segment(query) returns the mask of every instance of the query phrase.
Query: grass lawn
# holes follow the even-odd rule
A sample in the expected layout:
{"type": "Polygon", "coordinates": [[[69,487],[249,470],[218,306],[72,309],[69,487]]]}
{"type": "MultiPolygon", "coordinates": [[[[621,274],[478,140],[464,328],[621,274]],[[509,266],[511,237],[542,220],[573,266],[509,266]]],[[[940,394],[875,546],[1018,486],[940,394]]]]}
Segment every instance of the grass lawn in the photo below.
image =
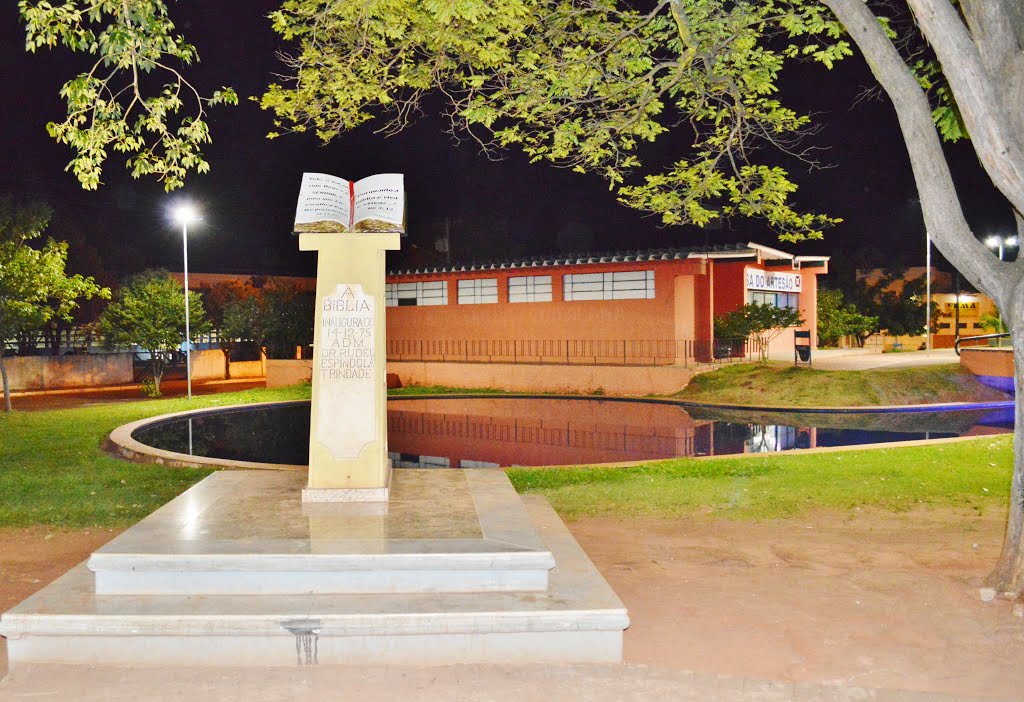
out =
{"type": "Polygon", "coordinates": [[[991,508],[1004,508],[1008,500],[1012,463],[1012,435],[1001,435],[966,441],[921,446],[838,452],[773,454],[709,459],[675,459],[645,464],[636,468],[508,469],[509,476],[519,492],[537,492],[546,496],[561,515],[568,518],[591,515],[674,517],[696,512],[729,518],[752,519],[791,517],[811,509],[847,510],[866,505],[900,512],[920,505],[968,508],[979,511],[991,508]]]}
{"type": "Polygon", "coordinates": [[[673,396],[688,401],[746,405],[800,407],[860,406],[943,403],[1006,399],[1005,395],[978,382],[975,377],[955,364],[908,368],[853,371],[827,371],[793,367],[784,363],[738,364],[697,375],[686,388],[673,396]]]}
{"type": "MultiPolygon", "coordinates": [[[[849,509],[863,504],[901,511],[921,504],[976,509],[1003,508],[1007,501],[1012,463],[1010,435],[930,446],[813,454],[768,454],[758,457],[706,459],[674,459],[626,469],[579,468],[562,470],[508,470],[516,489],[546,494],[560,513],[569,518],[588,514],[645,515],[669,517],[696,512],[739,518],[790,517],[810,508],[849,509]]],[[[309,398],[309,385],[195,397],[190,403],[185,398],[109,404],[65,410],[0,414],[0,526],[54,525],[68,527],[119,527],[134,523],[211,472],[132,463],[110,457],[101,450],[103,440],[115,426],[149,416],[184,410],[244,403],[309,398]]],[[[413,387],[395,394],[420,394],[424,390],[413,387]]]]}
{"type": "Polygon", "coordinates": [[[113,458],[101,450],[101,443],[116,426],[147,417],[172,412],[242,403],[309,398],[309,385],[268,390],[263,389],[194,397],[191,402],[182,398],[106,404],[66,410],[0,413],[0,526],[27,526],[43,524],[71,527],[100,526],[124,526],[134,523],[212,472],[204,469],[174,469],[157,465],[137,464],[113,458]]]}

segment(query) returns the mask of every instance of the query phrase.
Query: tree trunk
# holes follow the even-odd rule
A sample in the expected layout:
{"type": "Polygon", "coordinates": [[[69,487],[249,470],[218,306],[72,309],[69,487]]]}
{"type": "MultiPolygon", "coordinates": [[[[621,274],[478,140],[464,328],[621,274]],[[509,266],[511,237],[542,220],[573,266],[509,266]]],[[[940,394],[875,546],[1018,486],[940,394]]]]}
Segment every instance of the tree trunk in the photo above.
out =
{"type": "Polygon", "coordinates": [[[230,343],[226,346],[223,346],[221,350],[224,355],[224,367],[225,379],[231,379],[230,365],[231,363],[231,348],[230,343]]]}
{"type": "Polygon", "coordinates": [[[12,407],[9,382],[8,374],[3,353],[3,349],[0,345],[0,377],[2,377],[3,394],[4,402],[4,411],[8,412],[12,411],[12,407]]]}
{"type": "Polygon", "coordinates": [[[163,374],[164,374],[164,362],[157,352],[151,352],[151,367],[154,384],[154,394],[158,397],[161,395],[160,386],[163,374]]]}
{"type": "MultiPolygon", "coordinates": [[[[821,0],[835,13],[863,54],[874,75],[893,103],[909,154],[927,230],[939,250],[975,287],[993,299],[1010,323],[1016,360],[1016,420],[1011,501],[1004,546],[998,564],[988,579],[989,585],[1000,591],[1017,591],[1024,580],[1024,556],[1021,538],[1024,517],[1022,487],[1024,471],[1024,403],[1020,378],[1024,362],[1024,339],[1018,339],[1024,330],[1024,295],[1015,292],[1024,284],[1024,259],[1005,263],[996,259],[974,235],[966,221],[934,124],[926,95],[863,0],[821,0]]],[[[936,50],[972,136],[972,143],[988,174],[1014,207],[1021,212],[1021,154],[1013,134],[1001,122],[990,80],[982,67],[977,47],[955,15],[955,8],[946,0],[908,0],[928,42],[936,50]]]]}
{"type": "MultiPolygon", "coordinates": [[[[1024,395],[1024,334],[1014,333],[1012,337],[1014,364],[1014,385],[1016,396],[1014,417],[1015,423],[1013,450],[1015,459],[1011,485],[1009,510],[1003,545],[997,564],[985,583],[1001,592],[1021,593],[1024,589],[1024,520],[1024,473],[1020,465],[1024,452],[1024,433],[1020,430],[1024,425],[1024,404],[1021,400],[1024,395]]],[[[1022,300],[1015,307],[1014,317],[1009,320],[1011,328],[1020,329],[1024,321],[1022,313],[1022,300]]]]}

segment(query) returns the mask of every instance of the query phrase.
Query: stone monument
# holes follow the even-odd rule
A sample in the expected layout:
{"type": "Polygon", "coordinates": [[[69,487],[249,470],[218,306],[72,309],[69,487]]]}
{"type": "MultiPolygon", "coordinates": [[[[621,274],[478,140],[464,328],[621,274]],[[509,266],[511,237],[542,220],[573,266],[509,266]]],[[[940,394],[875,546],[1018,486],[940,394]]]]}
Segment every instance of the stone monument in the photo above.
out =
{"type": "Polygon", "coordinates": [[[400,233],[300,233],[300,250],[318,252],[308,485],[303,491],[303,502],[387,501],[390,483],[386,423],[385,286],[385,251],[400,249],[400,233]]]}

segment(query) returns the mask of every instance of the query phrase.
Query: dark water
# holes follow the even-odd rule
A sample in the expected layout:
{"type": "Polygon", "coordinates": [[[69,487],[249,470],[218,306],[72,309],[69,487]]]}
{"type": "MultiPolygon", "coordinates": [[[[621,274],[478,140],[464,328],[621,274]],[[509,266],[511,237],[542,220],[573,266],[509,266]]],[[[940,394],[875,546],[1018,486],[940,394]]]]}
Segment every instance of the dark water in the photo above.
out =
{"type": "MultiPolygon", "coordinates": [[[[720,455],[1012,432],[1013,407],[964,411],[873,413],[811,413],[719,410],[637,401],[537,398],[418,399],[404,398],[388,402],[388,439],[391,458],[399,467],[460,467],[581,464],[654,459],[682,456],[720,455]]],[[[179,453],[266,463],[305,464],[308,456],[309,402],[293,402],[261,407],[210,411],[155,423],[134,431],[133,437],[144,444],[179,453]]]]}

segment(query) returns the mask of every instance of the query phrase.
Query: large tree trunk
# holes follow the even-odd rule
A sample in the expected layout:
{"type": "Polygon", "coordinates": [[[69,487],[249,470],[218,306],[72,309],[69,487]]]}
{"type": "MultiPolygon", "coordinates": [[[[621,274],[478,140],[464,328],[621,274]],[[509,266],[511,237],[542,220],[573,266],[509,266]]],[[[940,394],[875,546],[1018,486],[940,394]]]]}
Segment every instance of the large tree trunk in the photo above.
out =
{"type": "MultiPolygon", "coordinates": [[[[1024,424],[1024,403],[1020,398],[1024,397],[1024,334],[1014,333],[1012,337],[1015,372],[1014,384],[1017,400],[1015,404],[1014,467],[1011,486],[1009,511],[1003,547],[996,566],[987,579],[987,584],[1003,593],[1021,593],[1024,588],[1024,507],[1024,473],[1021,469],[1021,458],[1024,454],[1024,433],[1020,429],[1024,424]]],[[[1013,319],[1008,321],[1011,328],[1024,329],[1024,321],[1018,311],[1013,319]]],[[[1023,305],[1017,304],[1016,309],[1021,310],[1023,305]]]]}
{"type": "MultiPolygon", "coordinates": [[[[909,154],[929,234],[941,253],[975,286],[996,301],[1012,332],[1016,364],[1016,425],[1014,441],[1014,462],[1009,514],[1002,555],[987,582],[1002,592],[1018,592],[1024,582],[1024,555],[1022,539],[1024,512],[1024,397],[1021,377],[1024,370],[1024,295],[1024,259],[1001,263],[974,235],[965,219],[934,124],[926,95],[863,0],[822,0],[837,16],[863,54],[877,80],[893,102],[909,154]]],[[[990,74],[991,66],[1005,66],[990,49],[981,52],[949,0],[908,0],[927,39],[938,55],[972,138],[972,143],[986,171],[1017,212],[1024,211],[1024,156],[990,74]]],[[[987,11],[968,13],[975,22],[991,22],[1007,4],[986,0],[987,11]]],[[[964,2],[965,6],[979,7],[978,3],[964,2]]],[[[1008,45],[1004,34],[997,39],[1008,45]]]]}

